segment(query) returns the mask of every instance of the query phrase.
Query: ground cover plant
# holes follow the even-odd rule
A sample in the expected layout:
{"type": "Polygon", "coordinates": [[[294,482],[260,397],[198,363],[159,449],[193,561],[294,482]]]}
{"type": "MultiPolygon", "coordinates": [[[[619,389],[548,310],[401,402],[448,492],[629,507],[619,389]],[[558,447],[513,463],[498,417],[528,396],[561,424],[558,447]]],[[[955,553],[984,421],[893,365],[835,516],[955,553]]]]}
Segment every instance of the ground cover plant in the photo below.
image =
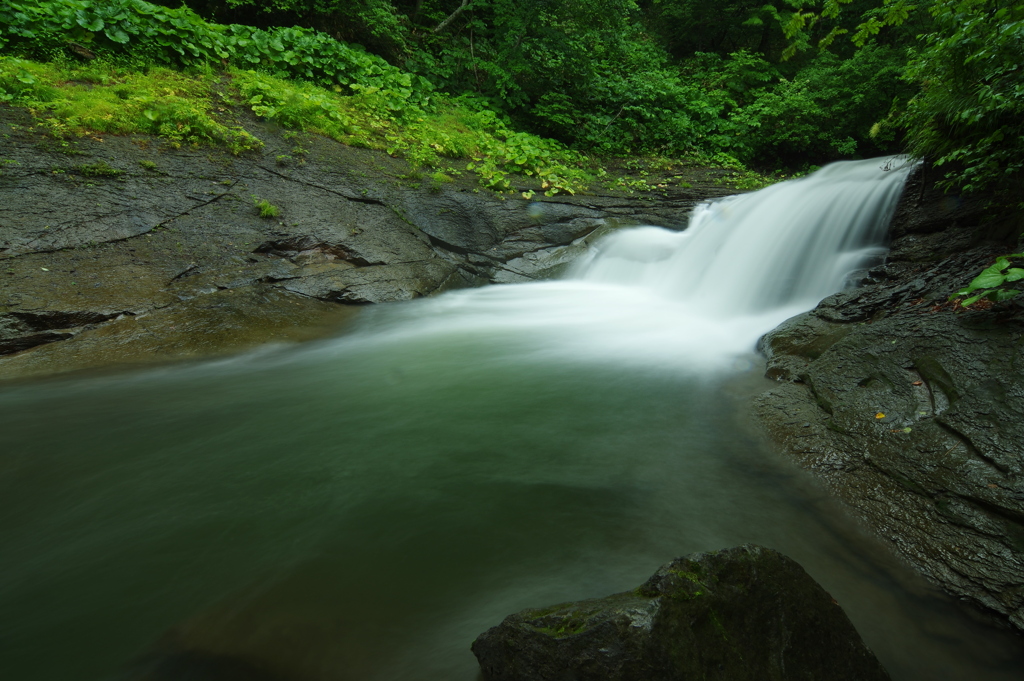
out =
{"type": "Polygon", "coordinates": [[[244,106],[257,115],[287,128],[325,135],[346,144],[383,150],[406,157],[414,167],[443,167],[475,174],[483,186],[498,190],[512,190],[514,177],[536,183],[545,193],[574,192],[585,188],[592,175],[586,158],[555,141],[512,130],[491,111],[474,109],[459,100],[442,97],[429,109],[419,109],[398,117],[383,94],[369,91],[346,97],[313,84],[280,78],[255,71],[195,69],[187,72],[160,67],[138,70],[100,61],[82,63],[40,63],[18,58],[0,57],[0,101],[27,107],[36,115],[39,127],[58,140],[92,132],[159,135],[170,145],[211,143],[225,146],[236,154],[259,149],[263,143],[235,121],[233,106],[244,106]]]}
{"type": "MultiPolygon", "coordinates": [[[[765,3],[698,0],[402,0],[191,0],[174,7],[134,0],[17,0],[0,7],[0,47],[9,55],[45,62],[100,58],[120,68],[196,70],[213,78],[223,73],[242,90],[244,103],[267,118],[406,156],[413,164],[478,174],[485,186],[505,190],[534,181],[545,191],[575,191],[602,180],[597,170],[611,159],[633,156],[723,160],[724,166],[780,172],[804,171],[833,160],[906,152],[943,166],[947,190],[1009,192],[1024,173],[1021,126],[1024,3],[993,0],[929,0],[912,6],[904,0],[769,0],[765,3]]],[[[249,142],[227,122],[220,129],[216,102],[195,108],[182,136],[219,141],[241,151],[249,142]]],[[[7,74],[4,97],[25,99],[7,74]]],[[[632,190],[644,189],[643,177],[631,177],[617,183],[632,190]]],[[[64,114],[53,104],[47,109],[53,129],[64,114]]],[[[185,109],[167,116],[187,119],[185,109]]]]}
{"type": "MultiPolygon", "coordinates": [[[[550,98],[547,113],[532,128],[494,98],[476,93],[453,95],[439,92],[429,78],[395,67],[377,55],[305,27],[258,27],[208,22],[187,8],[169,8],[134,0],[56,0],[10,4],[0,11],[0,47],[29,61],[3,63],[3,99],[32,108],[43,116],[50,132],[56,135],[92,130],[123,133],[133,131],[160,134],[177,143],[203,141],[225,143],[236,153],[255,148],[260,144],[224,114],[225,96],[233,91],[258,114],[284,125],[329,135],[346,143],[374,147],[407,157],[414,166],[430,165],[478,175],[485,187],[507,191],[524,182],[544,192],[578,191],[601,177],[600,163],[592,157],[626,151],[621,134],[599,110],[586,113],[584,122],[571,121],[576,137],[562,133],[557,98],[550,98]],[[232,85],[217,94],[216,79],[226,73],[232,85]],[[175,86],[155,82],[174,80],[171,69],[184,71],[175,86]],[[162,95],[171,97],[157,108],[151,99],[162,95]],[[111,112],[120,96],[125,111],[111,112]],[[114,92],[91,92],[112,84],[114,92]],[[32,60],[53,62],[49,66],[31,65],[32,60]],[[444,160],[467,160],[464,166],[444,160]]],[[[685,113],[675,117],[677,130],[666,129],[631,150],[641,154],[667,149],[677,156],[700,154],[705,149],[685,113]]],[[[662,109],[619,118],[633,126],[631,139],[644,140],[650,127],[637,118],[672,120],[671,100],[662,109]]],[[[627,178],[614,186],[631,190],[647,189],[641,178],[627,178]]],[[[639,91],[628,95],[639,102],[647,95],[639,91]]],[[[726,160],[731,168],[739,162],[732,154],[726,160]]],[[[742,169],[747,182],[754,175],[742,169]]]]}

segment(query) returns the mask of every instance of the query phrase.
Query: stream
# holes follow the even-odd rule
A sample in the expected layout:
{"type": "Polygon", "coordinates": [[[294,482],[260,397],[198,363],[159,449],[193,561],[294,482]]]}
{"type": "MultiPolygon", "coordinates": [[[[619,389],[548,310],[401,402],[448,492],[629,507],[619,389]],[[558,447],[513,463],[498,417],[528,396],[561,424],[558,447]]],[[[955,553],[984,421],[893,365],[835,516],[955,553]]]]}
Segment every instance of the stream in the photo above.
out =
{"type": "Polygon", "coordinates": [[[902,567],[806,477],[759,440],[744,421],[743,399],[767,386],[754,346],[759,335],[845,285],[884,254],[882,240],[908,169],[877,160],[832,165],[808,178],[698,208],[684,233],[644,227],[612,232],[561,280],[451,292],[435,298],[366,309],[346,336],[188,366],[7,385],[0,392],[0,677],[22,681],[136,679],[274,679],[296,681],[474,681],[479,670],[468,646],[477,635],[518,609],[632,590],[672,557],[753,542],[777,549],[795,559],[838,600],[895,680],[1018,680],[1024,659],[1017,637],[983,626],[902,567]],[[263,675],[245,677],[224,666],[240,659],[263,675]]]}

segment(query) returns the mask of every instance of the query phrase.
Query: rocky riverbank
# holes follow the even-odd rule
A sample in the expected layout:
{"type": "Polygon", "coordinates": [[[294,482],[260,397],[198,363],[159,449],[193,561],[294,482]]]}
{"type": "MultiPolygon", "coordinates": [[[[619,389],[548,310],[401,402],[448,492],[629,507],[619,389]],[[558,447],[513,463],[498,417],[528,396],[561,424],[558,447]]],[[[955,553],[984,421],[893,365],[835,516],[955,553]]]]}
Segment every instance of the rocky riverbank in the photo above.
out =
{"type": "Polygon", "coordinates": [[[1012,301],[984,309],[962,309],[947,300],[1000,254],[1022,250],[1016,241],[1022,226],[1010,220],[987,219],[982,204],[970,204],[923,188],[919,175],[909,184],[891,230],[893,242],[886,264],[871,271],[867,285],[826,298],[816,309],[789,320],[761,340],[768,362],[767,375],[780,383],[756,399],[754,409],[766,432],[799,464],[813,473],[902,557],[945,591],[1024,631],[1024,344],[1024,309],[1012,301]]]}
{"type": "Polygon", "coordinates": [[[290,133],[248,118],[245,126],[266,144],[260,152],[236,157],[221,149],[172,149],[156,138],[104,136],[59,141],[39,134],[25,110],[0,106],[0,136],[4,141],[0,197],[0,378],[47,374],[75,369],[234,352],[270,341],[295,341],[327,333],[348,318],[344,306],[405,300],[459,287],[523,281],[555,274],[587,241],[619,221],[682,227],[690,207],[704,198],[735,193],[709,172],[698,171],[655,195],[606,194],[530,199],[478,189],[470,179],[422,177],[405,163],[380,152],[348,147],[318,136],[290,133]]]}

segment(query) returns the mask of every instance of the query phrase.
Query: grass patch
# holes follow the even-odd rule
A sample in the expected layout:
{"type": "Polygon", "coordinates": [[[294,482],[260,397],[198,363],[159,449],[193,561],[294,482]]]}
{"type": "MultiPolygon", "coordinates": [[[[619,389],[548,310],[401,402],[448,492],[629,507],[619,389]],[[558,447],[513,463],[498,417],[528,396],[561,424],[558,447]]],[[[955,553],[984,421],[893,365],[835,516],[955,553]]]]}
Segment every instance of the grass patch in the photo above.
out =
{"type": "Polygon", "coordinates": [[[36,118],[40,127],[58,140],[91,133],[158,135],[174,148],[189,144],[215,144],[224,146],[236,153],[262,148],[261,142],[234,122],[224,99],[217,93],[220,78],[211,72],[189,74],[164,68],[151,68],[145,71],[126,70],[97,60],[84,65],[35,62],[3,56],[0,60],[0,101],[27,107],[36,118]]]}
{"type": "Polygon", "coordinates": [[[253,196],[254,205],[258,210],[261,218],[275,218],[279,216],[280,212],[280,208],[270,203],[268,200],[253,196]]]}
{"type": "Polygon", "coordinates": [[[326,136],[348,145],[386,151],[392,155],[404,157],[414,168],[450,169],[455,160],[470,160],[465,168],[477,176],[482,186],[501,191],[513,191],[515,183],[537,184],[546,194],[571,193],[585,189],[593,178],[592,161],[556,141],[512,130],[495,112],[475,107],[469,99],[438,96],[431,110],[398,115],[391,110],[388,99],[382,92],[365,90],[353,95],[345,93],[340,87],[332,91],[309,83],[285,80],[253,71],[231,70],[232,84],[241,102],[259,116],[274,121],[283,127],[326,136]]]}
{"type": "Polygon", "coordinates": [[[124,170],[118,169],[113,167],[102,160],[92,164],[83,164],[72,167],[72,170],[86,177],[118,177],[124,174],[124,170]]]}

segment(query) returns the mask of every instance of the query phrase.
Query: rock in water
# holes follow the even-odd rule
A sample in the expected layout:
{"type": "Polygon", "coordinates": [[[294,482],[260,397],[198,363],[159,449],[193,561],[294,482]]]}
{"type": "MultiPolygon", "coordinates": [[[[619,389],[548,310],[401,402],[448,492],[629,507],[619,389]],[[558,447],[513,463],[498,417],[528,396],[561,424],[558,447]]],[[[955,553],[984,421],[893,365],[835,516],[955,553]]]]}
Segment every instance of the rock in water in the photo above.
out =
{"type": "Polygon", "coordinates": [[[791,680],[868,681],[889,679],[889,675],[867,647],[837,602],[794,561],[776,551],[751,544],[721,551],[689,555],[667,564],[636,590],[607,597],[518,612],[481,635],[471,646],[487,681],[588,681],[791,680]]]}

